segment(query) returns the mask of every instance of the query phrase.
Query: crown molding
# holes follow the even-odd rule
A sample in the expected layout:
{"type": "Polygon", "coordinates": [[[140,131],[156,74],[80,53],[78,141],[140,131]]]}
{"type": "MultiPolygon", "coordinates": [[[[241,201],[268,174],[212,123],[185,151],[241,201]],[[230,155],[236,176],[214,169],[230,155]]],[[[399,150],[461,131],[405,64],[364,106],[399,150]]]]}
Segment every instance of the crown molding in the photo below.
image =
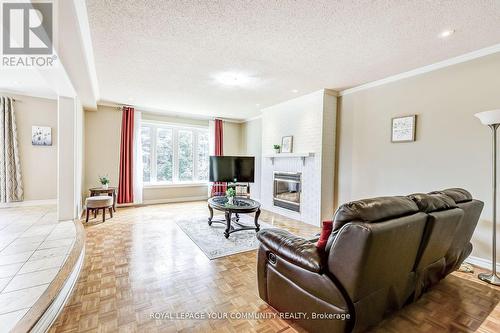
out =
{"type": "Polygon", "coordinates": [[[260,119],[262,118],[262,114],[259,114],[259,115],[244,119],[242,122],[248,122],[260,119]]]}
{"type": "Polygon", "coordinates": [[[387,84],[393,82],[419,75],[468,61],[489,55],[500,52],[500,43],[492,46],[484,48],[471,52],[439,62],[418,68],[405,72],[391,76],[375,81],[364,84],[351,88],[346,89],[339,92],[339,96],[343,96],[371,88],[387,84]]]}

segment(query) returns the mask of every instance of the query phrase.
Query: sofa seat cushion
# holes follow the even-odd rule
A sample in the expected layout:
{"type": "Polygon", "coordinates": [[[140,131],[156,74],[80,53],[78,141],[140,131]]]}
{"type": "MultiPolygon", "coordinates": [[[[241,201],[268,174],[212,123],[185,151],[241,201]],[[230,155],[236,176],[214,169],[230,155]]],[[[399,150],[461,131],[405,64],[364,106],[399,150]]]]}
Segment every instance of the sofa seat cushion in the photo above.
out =
{"type": "Polygon", "coordinates": [[[350,202],[339,207],[335,215],[333,229],[334,231],[338,230],[347,223],[356,221],[366,223],[371,223],[383,221],[390,219],[397,218],[417,213],[419,209],[415,202],[404,196],[395,196],[393,197],[380,197],[350,202]]]}

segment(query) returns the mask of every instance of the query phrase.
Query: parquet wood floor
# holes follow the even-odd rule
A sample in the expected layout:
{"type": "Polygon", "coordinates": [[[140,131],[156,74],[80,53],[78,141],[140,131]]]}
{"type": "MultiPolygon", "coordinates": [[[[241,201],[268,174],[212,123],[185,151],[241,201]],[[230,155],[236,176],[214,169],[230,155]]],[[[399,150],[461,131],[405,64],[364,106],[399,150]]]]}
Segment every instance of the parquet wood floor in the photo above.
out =
{"type": "MultiPolygon", "coordinates": [[[[151,318],[151,314],[155,312],[180,314],[197,312],[204,313],[244,312],[275,313],[258,296],[256,278],[256,252],[252,251],[210,261],[187,236],[173,223],[177,215],[207,215],[206,203],[196,202],[119,209],[113,219],[84,226],[87,232],[85,263],[74,291],[63,311],[49,332],[279,332],[305,332],[294,324],[280,319],[248,319],[172,320],[151,318]]],[[[479,282],[471,274],[453,273],[420,300],[382,322],[373,332],[500,332],[500,288],[491,287],[479,282]]],[[[320,229],[267,212],[262,212],[261,220],[287,229],[299,235],[309,235],[320,229]]]]}

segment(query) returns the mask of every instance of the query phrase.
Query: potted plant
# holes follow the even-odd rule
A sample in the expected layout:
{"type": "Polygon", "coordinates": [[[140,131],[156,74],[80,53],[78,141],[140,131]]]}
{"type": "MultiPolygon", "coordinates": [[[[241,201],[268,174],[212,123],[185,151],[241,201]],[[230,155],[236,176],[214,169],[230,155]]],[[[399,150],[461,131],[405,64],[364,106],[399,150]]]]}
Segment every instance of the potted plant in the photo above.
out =
{"type": "Polygon", "coordinates": [[[99,180],[101,184],[103,189],[108,189],[110,181],[108,176],[107,175],[105,176],[99,176],[99,180]]]}
{"type": "Polygon", "coordinates": [[[276,154],[280,153],[280,145],[278,144],[274,144],[273,147],[276,154]]]}
{"type": "Polygon", "coordinates": [[[234,188],[228,188],[226,191],[226,196],[228,200],[228,204],[232,205],[234,202],[234,198],[236,194],[236,192],[234,188]]]}

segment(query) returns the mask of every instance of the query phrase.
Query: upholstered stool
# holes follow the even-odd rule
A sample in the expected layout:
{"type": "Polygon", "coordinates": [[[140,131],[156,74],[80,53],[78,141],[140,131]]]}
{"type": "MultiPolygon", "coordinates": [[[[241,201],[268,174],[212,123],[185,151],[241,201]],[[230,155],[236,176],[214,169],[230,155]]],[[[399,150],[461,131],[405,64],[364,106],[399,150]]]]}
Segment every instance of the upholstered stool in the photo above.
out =
{"type": "Polygon", "coordinates": [[[103,223],[105,220],[105,210],[108,209],[110,213],[110,217],[113,218],[113,209],[112,211],[113,203],[113,197],[107,196],[94,196],[86,198],[86,223],[89,219],[89,212],[92,211],[94,212],[94,218],[96,218],[98,210],[102,209],[102,217],[103,223]]]}

